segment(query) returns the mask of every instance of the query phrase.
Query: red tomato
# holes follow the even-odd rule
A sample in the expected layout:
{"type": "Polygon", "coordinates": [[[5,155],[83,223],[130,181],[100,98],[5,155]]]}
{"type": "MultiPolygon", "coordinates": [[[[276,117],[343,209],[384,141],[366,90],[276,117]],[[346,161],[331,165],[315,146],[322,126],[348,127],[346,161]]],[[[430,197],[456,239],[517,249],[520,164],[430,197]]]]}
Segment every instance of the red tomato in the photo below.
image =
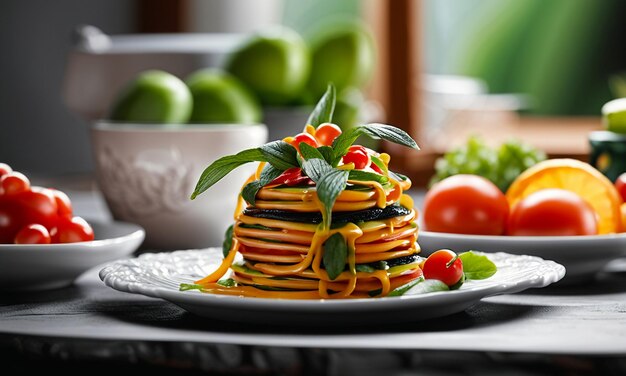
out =
{"type": "Polygon", "coordinates": [[[14,240],[15,244],[50,244],[51,240],[50,234],[47,229],[43,226],[39,224],[31,224],[21,229],[16,235],[14,240]]]}
{"type": "Polygon", "coordinates": [[[365,168],[370,165],[371,160],[366,150],[363,146],[357,145],[352,145],[349,149],[346,155],[343,156],[343,163],[346,164],[350,163],[354,163],[355,169],[360,170],[365,168]]]}
{"type": "Polygon", "coordinates": [[[0,177],[1,177],[11,172],[13,172],[12,171],[11,167],[7,164],[3,163],[0,162],[0,177]]]}
{"type": "Polygon", "coordinates": [[[0,243],[13,243],[15,236],[22,228],[33,223],[40,224],[49,229],[55,226],[58,218],[56,200],[50,191],[46,189],[39,189],[41,190],[22,192],[10,195],[0,196],[0,243]]]}
{"type": "Polygon", "coordinates": [[[53,195],[57,204],[58,209],[57,212],[59,216],[71,218],[73,214],[72,204],[70,199],[64,192],[54,189],[49,189],[53,195]]]}
{"type": "Polygon", "coordinates": [[[431,254],[424,263],[423,268],[423,274],[425,279],[434,279],[439,280],[449,286],[453,286],[459,282],[463,275],[463,267],[461,259],[456,254],[450,250],[442,249],[431,254]]]}
{"type": "Polygon", "coordinates": [[[333,142],[342,132],[340,128],[336,125],[331,123],[324,123],[319,125],[315,132],[315,136],[318,141],[320,145],[331,146],[333,142]]]}
{"type": "Polygon", "coordinates": [[[615,186],[619,193],[622,198],[623,201],[626,202],[626,173],[622,173],[616,180],[615,182],[615,186]]]}
{"type": "Polygon", "coordinates": [[[90,225],[81,217],[74,217],[72,218],[60,218],[57,224],[50,232],[53,243],[70,243],[88,241],[94,240],[94,234],[90,225]]]}
{"type": "Polygon", "coordinates": [[[503,193],[490,181],[482,177],[474,175],[464,175],[460,174],[449,177],[434,185],[426,194],[423,213],[424,217],[424,228],[429,231],[453,233],[485,235],[500,235],[504,233],[509,210],[509,205],[503,193]]]}
{"type": "Polygon", "coordinates": [[[300,153],[300,149],[299,145],[304,142],[305,143],[316,148],[319,146],[316,139],[311,135],[307,133],[298,133],[300,134],[296,135],[290,143],[293,146],[297,149],[298,153],[300,153]]]}
{"type": "Polygon", "coordinates": [[[593,235],[598,233],[597,219],[596,214],[592,207],[579,196],[573,192],[561,189],[543,189],[528,196],[520,201],[512,208],[508,223],[507,234],[515,236],[558,236],[593,235]]]}
{"type": "Polygon", "coordinates": [[[270,183],[270,185],[277,185],[284,184],[289,186],[293,186],[303,184],[311,184],[312,180],[307,176],[302,175],[302,168],[294,167],[286,170],[279,176],[270,183]]]}
{"type": "Polygon", "coordinates": [[[10,172],[0,177],[0,192],[3,194],[10,195],[30,190],[30,181],[26,176],[21,173],[17,172],[10,172]]]}

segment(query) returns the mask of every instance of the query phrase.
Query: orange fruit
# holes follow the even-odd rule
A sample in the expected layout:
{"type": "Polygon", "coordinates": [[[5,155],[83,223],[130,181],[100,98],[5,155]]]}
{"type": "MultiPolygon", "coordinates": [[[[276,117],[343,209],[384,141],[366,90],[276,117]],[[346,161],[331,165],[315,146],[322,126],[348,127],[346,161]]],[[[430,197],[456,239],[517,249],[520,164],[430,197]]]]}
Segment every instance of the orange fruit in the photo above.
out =
{"type": "Polygon", "coordinates": [[[518,176],[506,192],[506,196],[511,207],[524,198],[533,193],[543,189],[552,188],[558,188],[568,190],[577,194],[595,210],[598,216],[598,233],[603,234],[619,232],[622,228],[622,214],[620,208],[622,201],[620,196],[611,181],[600,172],[587,163],[572,159],[551,159],[539,163],[531,167],[518,176]]]}

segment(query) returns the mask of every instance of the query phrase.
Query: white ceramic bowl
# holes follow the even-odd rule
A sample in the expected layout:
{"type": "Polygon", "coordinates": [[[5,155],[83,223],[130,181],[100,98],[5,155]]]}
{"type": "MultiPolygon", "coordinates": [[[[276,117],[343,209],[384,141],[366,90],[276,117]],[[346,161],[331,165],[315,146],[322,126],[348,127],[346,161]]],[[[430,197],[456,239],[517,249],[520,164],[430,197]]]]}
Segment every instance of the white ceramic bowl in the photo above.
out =
{"type": "Polygon", "coordinates": [[[99,186],[114,218],[139,224],[146,230],[146,246],[156,249],[202,248],[221,244],[225,230],[231,224],[238,194],[243,183],[256,167],[252,164],[245,165],[233,171],[209,190],[192,201],[189,198],[203,170],[219,157],[262,145],[267,139],[267,128],[263,125],[174,125],[127,124],[99,121],[92,127],[92,144],[99,186]]]}
{"type": "Polygon", "coordinates": [[[0,291],[24,291],[43,290],[63,287],[72,283],[74,279],[88,269],[106,262],[118,259],[132,254],[142,243],[145,233],[138,225],[120,222],[105,222],[88,221],[94,230],[95,241],[61,244],[30,245],[0,244],[0,291]]]}

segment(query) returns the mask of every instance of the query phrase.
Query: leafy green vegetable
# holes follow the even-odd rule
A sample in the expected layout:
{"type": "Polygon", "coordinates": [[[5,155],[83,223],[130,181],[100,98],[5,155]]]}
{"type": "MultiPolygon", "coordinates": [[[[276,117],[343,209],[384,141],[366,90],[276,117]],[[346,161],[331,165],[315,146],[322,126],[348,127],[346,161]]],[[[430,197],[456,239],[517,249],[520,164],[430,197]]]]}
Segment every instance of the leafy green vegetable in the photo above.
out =
{"type": "Polygon", "coordinates": [[[232,226],[229,226],[225,233],[225,236],[222,247],[223,249],[223,256],[226,258],[232,246],[232,241],[233,237],[234,225],[230,225],[232,226]]]}
{"type": "Polygon", "coordinates": [[[264,168],[260,175],[259,180],[254,181],[247,184],[242,190],[241,194],[245,201],[252,205],[254,205],[256,201],[256,195],[261,188],[269,183],[278,177],[283,173],[283,170],[278,169],[271,164],[267,164],[264,168]]]}
{"type": "Polygon", "coordinates": [[[323,246],[324,250],[323,263],[330,279],[333,280],[343,272],[347,263],[348,251],[347,242],[340,233],[335,233],[327,239],[323,246]]]}
{"type": "Polygon", "coordinates": [[[234,279],[230,278],[227,279],[219,280],[218,279],[217,284],[226,287],[231,287],[236,286],[236,282],[234,279]]]}
{"type": "Polygon", "coordinates": [[[316,149],[322,154],[324,160],[330,164],[333,161],[334,157],[334,150],[329,146],[321,146],[316,149]]]}
{"type": "Polygon", "coordinates": [[[302,165],[302,168],[305,174],[310,177],[313,181],[318,182],[324,175],[333,170],[333,168],[323,159],[314,158],[304,161],[302,165]]]}
{"type": "Polygon", "coordinates": [[[469,280],[479,280],[488,278],[494,275],[497,271],[496,265],[484,255],[477,254],[471,251],[470,251],[459,254],[459,258],[462,260],[465,278],[469,280]]]}
{"type": "Polygon", "coordinates": [[[420,278],[402,286],[390,292],[389,296],[416,295],[440,291],[448,291],[449,287],[444,283],[438,280],[432,279],[426,279],[420,278]]]}
{"type": "Polygon", "coordinates": [[[384,162],[378,157],[376,156],[371,156],[371,161],[386,175],[388,174],[388,169],[384,162]]]}
{"type": "Polygon", "coordinates": [[[181,283],[179,286],[179,291],[199,290],[203,290],[203,286],[195,284],[191,284],[181,283]]]}
{"type": "Polygon", "coordinates": [[[357,272],[373,273],[377,270],[375,268],[369,265],[365,264],[358,264],[354,267],[357,272]]]}
{"type": "Polygon", "coordinates": [[[390,180],[386,176],[375,173],[365,171],[357,170],[349,170],[348,180],[365,181],[375,181],[382,184],[386,183],[390,180]]]}
{"type": "Polygon", "coordinates": [[[325,93],[320,100],[308,118],[307,123],[315,127],[323,123],[332,121],[334,111],[336,102],[336,91],[334,85],[329,84],[325,93]]]}
{"type": "Polygon", "coordinates": [[[324,206],[325,212],[325,216],[326,225],[329,226],[332,221],[331,219],[332,213],[332,209],[338,196],[345,188],[347,183],[349,172],[347,171],[333,169],[326,173],[317,181],[317,196],[324,206]]]}
{"type": "Polygon", "coordinates": [[[458,174],[472,174],[482,176],[491,181],[504,192],[521,172],[546,158],[543,152],[514,140],[508,141],[495,150],[489,147],[480,138],[470,137],[466,145],[450,151],[436,161],[435,166],[436,173],[431,181],[431,185],[450,176],[458,174]]]}
{"type": "Polygon", "coordinates": [[[268,143],[258,148],[250,149],[245,150],[236,154],[223,157],[215,161],[204,170],[190,198],[193,199],[205,191],[216,183],[233,170],[242,165],[247,163],[256,161],[261,162],[267,162],[278,169],[285,170],[292,167],[298,167],[297,152],[295,148],[282,140],[268,143]]]}
{"type": "Polygon", "coordinates": [[[324,156],[321,153],[318,149],[314,147],[303,142],[299,144],[300,150],[300,151],[302,155],[305,160],[317,158],[318,159],[325,160],[324,156]]]}

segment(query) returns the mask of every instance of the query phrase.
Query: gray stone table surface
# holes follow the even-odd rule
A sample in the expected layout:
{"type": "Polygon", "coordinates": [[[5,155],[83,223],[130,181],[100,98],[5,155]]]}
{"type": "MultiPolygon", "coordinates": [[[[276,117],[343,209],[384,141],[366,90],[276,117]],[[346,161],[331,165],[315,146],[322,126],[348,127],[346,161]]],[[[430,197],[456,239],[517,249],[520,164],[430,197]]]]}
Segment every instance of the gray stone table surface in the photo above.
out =
{"type": "MultiPolygon", "coordinates": [[[[197,317],[170,303],[156,299],[115,291],[105,286],[97,277],[98,267],[86,272],[70,287],[53,291],[18,294],[0,293],[0,336],[15,338],[20,336],[78,340],[166,342],[247,346],[269,346],[277,348],[378,349],[474,351],[626,357],[626,262],[618,259],[594,281],[578,286],[559,286],[485,299],[464,312],[446,317],[400,325],[385,323],[372,327],[346,327],[329,329],[300,327],[277,327],[210,320],[197,317]]],[[[76,191],[71,193],[77,213],[88,217],[106,219],[108,214],[100,196],[95,192],[76,191]]]]}

